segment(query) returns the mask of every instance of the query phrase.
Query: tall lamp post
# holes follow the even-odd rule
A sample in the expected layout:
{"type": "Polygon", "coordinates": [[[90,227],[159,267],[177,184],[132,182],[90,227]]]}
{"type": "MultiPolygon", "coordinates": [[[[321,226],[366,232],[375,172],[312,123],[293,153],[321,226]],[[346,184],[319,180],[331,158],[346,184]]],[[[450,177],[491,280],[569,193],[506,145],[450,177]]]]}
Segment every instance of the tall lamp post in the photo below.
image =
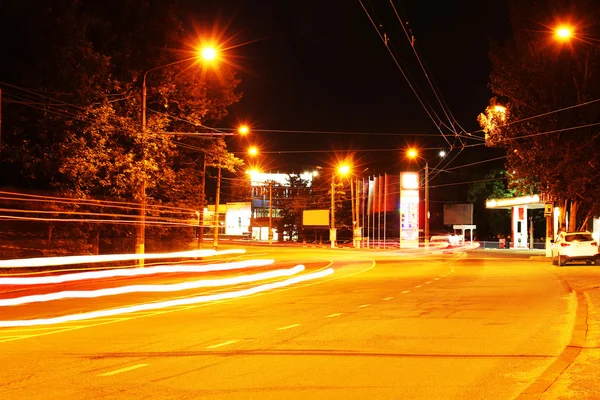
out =
{"type": "MultiPolygon", "coordinates": [[[[415,149],[408,149],[407,155],[410,159],[414,159],[419,158],[425,161],[424,192],[425,197],[424,212],[424,239],[425,251],[429,250],[429,229],[430,231],[429,220],[430,216],[429,209],[429,171],[428,160],[418,155],[418,151],[415,149]]],[[[447,154],[443,151],[440,151],[439,156],[443,158],[447,154]]]]}
{"type": "MultiPolygon", "coordinates": [[[[331,184],[331,217],[330,236],[331,248],[335,248],[337,244],[337,236],[335,224],[335,179],[336,171],[334,171],[332,175],[331,184]]],[[[346,164],[342,164],[338,166],[337,171],[340,175],[347,175],[350,171],[350,166],[346,164]]]]}
{"type": "MultiPolygon", "coordinates": [[[[213,249],[218,251],[219,231],[219,212],[218,214],[220,199],[220,192],[221,184],[222,168],[219,164],[218,170],[216,190],[215,201],[215,207],[213,219],[213,249]]],[[[245,125],[241,125],[237,130],[239,134],[243,136],[249,133],[249,128],[245,125]]]]}
{"type": "MultiPolygon", "coordinates": [[[[150,72],[171,66],[200,58],[206,61],[212,61],[217,57],[217,52],[214,48],[208,47],[201,50],[200,55],[188,58],[152,68],[146,71],[143,76],[142,89],[141,116],[142,150],[142,157],[144,164],[140,188],[140,220],[136,232],[136,244],[135,246],[136,254],[145,254],[145,249],[146,212],[146,191],[147,179],[145,171],[146,149],[147,107],[147,77],[150,72]]],[[[144,259],[139,259],[139,266],[144,267],[144,259]]]]}

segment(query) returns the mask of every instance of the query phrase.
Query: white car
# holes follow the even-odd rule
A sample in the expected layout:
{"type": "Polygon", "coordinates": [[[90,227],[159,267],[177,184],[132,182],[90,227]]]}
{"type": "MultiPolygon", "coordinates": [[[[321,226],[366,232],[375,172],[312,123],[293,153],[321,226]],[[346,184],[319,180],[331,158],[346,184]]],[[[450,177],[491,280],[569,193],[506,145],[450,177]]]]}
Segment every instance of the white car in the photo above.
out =
{"type": "Polygon", "coordinates": [[[598,243],[592,236],[590,232],[561,232],[552,243],[552,261],[553,265],[565,266],[567,262],[574,261],[585,261],[589,265],[593,263],[596,265],[600,264],[599,256],[600,258],[598,243]]]}

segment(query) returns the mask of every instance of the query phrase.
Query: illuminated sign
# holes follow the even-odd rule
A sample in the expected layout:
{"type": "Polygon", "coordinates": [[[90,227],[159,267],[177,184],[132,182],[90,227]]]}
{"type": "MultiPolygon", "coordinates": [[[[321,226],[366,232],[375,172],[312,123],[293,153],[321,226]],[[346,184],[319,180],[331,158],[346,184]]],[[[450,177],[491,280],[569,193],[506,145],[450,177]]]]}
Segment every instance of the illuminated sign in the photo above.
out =
{"type": "Polygon", "coordinates": [[[402,173],[401,174],[401,189],[418,189],[419,187],[419,174],[416,172],[404,172],[402,173]]]}
{"type": "Polygon", "coordinates": [[[414,172],[402,172],[400,182],[401,182],[400,195],[400,225],[401,229],[400,240],[400,248],[418,248],[419,244],[419,238],[418,234],[419,230],[419,174],[414,172]]]}

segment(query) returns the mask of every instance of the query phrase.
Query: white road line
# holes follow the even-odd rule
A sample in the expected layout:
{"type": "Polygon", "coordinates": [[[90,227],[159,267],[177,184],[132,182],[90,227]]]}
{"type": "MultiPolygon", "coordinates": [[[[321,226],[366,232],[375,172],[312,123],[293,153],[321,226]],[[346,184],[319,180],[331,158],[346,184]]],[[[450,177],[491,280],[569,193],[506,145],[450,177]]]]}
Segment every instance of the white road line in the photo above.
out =
{"type": "Polygon", "coordinates": [[[277,330],[284,330],[296,327],[302,325],[300,324],[292,324],[294,325],[290,325],[283,327],[277,328],[277,330]]]}
{"type": "Polygon", "coordinates": [[[372,304],[362,304],[364,305],[360,305],[359,308],[364,308],[369,306],[372,304]]]}
{"type": "Polygon", "coordinates": [[[431,284],[432,282],[431,281],[427,281],[427,282],[424,283],[426,284],[431,284]]]}
{"type": "Polygon", "coordinates": [[[423,285],[419,285],[415,286],[415,288],[421,288],[422,286],[423,285]]]}
{"type": "Polygon", "coordinates": [[[218,348],[221,347],[238,342],[238,340],[232,340],[228,341],[221,343],[205,347],[205,348],[210,349],[218,348]]]}
{"type": "Polygon", "coordinates": [[[401,293],[404,294],[411,292],[410,291],[410,290],[406,290],[401,293]]]}
{"type": "Polygon", "coordinates": [[[438,277],[434,278],[434,281],[436,281],[440,279],[441,278],[438,277]]]}
{"type": "Polygon", "coordinates": [[[125,372],[144,367],[149,365],[151,364],[139,364],[120,369],[113,371],[97,375],[99,376],[110,376],[125,372]]]}
{"type": "Polygon", "coordinates": [[[387,297],[382,299],[385,301],[390,300],[394,298],[395,297],[387,297]]]}
{"type": "Polygon", "coordinates": [[[336,313],[332,314],[325,316],[326,318],[330,318],[339,316],[343,314],[344,313],[336,313]]]}

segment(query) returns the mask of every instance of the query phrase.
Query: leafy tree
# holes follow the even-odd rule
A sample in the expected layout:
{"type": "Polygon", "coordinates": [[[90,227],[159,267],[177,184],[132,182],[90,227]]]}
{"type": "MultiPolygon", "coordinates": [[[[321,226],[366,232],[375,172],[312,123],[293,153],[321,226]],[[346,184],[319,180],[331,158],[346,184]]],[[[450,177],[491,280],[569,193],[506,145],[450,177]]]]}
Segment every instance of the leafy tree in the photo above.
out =
{"type": "Polygon", "coordinates": [[[600,10],[594,0],[579,0],[568,3],[558,1],[516,0],[510,2],[513,37],[504,44],[493,43],[490,53],[492,68],[490,87],[496,96],[479,120],[486,133],[486,145],[507,148],[507,168],[514,174],[511,183],[525,192],[540,191],[554,199],[562,208],[561,216],[566,216],[565,210],[570,209],[570,229],[578,229],[577,221],[583,226],[590,217],[600,212],[600,176],[597,155],[600,148],[599,128],[600,104],[587,102],[600,98],[600,48],[585,38],[600,36],[599,26],[594,23],[600,16],[600,10]],[[576,17],[575,37],[569,42],[558,42],[551,31],[560,21],[556,15],[576,17]]]}
{"type": "MultiPolygon", "coordinates": [[[[303,210],[307,209],[310,199],[310,193],[309,182],[296,175],[289,174],[287,179],[286,196],[279,197],[277,207],[280,211],[282,219],[281,222],[281,231],[291,238],[299,238],[302,228],[302,214],[303,210]]],[[[283,234],[279,238],[283,240],[283,234]]]]}
{"type": "MultiPolygon", "coordinates": [[[[198,209],[205,197],[198,189],[204,164],[227,169],[235,168],[242,163],[228,152],[223,140],[206,141],[207,130],[204,126],[211,125],[227,114],[227,107],[241,98],[237,88],[239,81],[231,68],[224,64],[209,67],[190,61],[178,62],[190,57],[190,52],[166,50],[183,48],[187,38],[181,19],[185,12],[176,1],[146,1],[125,0],[118,2],[47,0],[25,2],[0,2],[0,15],[26,23],[20,26],[3,17],[4,37],[9,33],[23,39],[9,51],[11,61],[2,66],[2,75],[31,90],[26,97],[10,93],[3,133],[5,164],[21,173],[23,179],[16,180],[32,187],[50,188],[69,197],[114,199],[136,203],[140,201],[141,185],[145,180],[150,216],[175,221],[187,221],[191,210],[198,209]],[[147,74],[147,130],[141,130],[141,83],[147,71],[166,65],[147,74]],[[169,134],[169,132],[197,132],[199,136],[169,134]]],[[[152,228],[156,235],[174,233],[172,228],[152,228]]],[[[133,230],[120,228],[123,235],[131,235],[133,230]]],[[[139,213],[133,208],[131,214],[139,213]]]]}

